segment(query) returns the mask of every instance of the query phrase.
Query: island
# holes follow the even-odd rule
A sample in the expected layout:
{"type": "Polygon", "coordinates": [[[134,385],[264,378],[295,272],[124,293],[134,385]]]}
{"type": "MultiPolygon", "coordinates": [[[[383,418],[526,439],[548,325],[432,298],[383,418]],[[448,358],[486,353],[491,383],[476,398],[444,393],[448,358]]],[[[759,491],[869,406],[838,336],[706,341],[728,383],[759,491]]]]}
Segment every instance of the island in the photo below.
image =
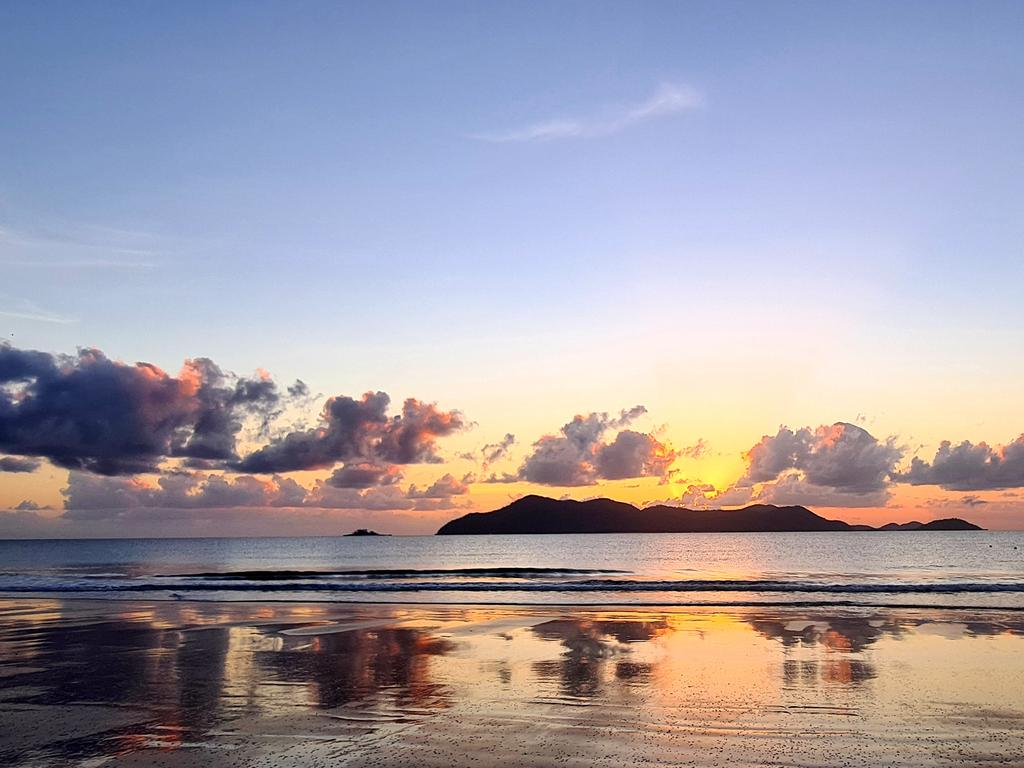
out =
{"type": "Polygon", "coordinates": [[[343,535],[346,537],[364,537],[368,536],[372,537],[377,536],[388,536],[391,534],[382,534],[370,529],[363,528],[359,528],[350,533],[343,535]]]}
{"type": "Polygon", "coordinates": [[[527,495],[495,511],[466,514],[445,524],[437,531],[437,535],[470,534],[537,534],[777,532],[882,531],[947,531],[984,530],[958,517],[924,523],[892,524],[879,528],[825,518],[802,506],[779,506],[768,504],[757,504],[738,509],[694,510],[664,505],[639,508],[627,503],[604,498],[582,501],[554,499],[537,495],[527,495]]]}
{"type": "Polygon", "coordinates": [[[945,518],[924,523],[913,521],[901,524],[895,523],[888,523],[878,528],[879,531],[949,531],[984,530],[978,526],[959,518],[945,518]]]}

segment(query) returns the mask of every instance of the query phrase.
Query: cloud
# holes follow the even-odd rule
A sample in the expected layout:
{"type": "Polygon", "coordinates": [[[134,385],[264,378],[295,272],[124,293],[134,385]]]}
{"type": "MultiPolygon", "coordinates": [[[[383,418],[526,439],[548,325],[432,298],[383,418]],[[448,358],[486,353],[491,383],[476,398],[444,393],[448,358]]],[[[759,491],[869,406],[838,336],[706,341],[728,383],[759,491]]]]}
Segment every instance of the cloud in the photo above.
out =
{"type": "Polygon", "coordinates": [[[0,472],[17,473],[28,473],[32,472],[40,466],[41,461],[37,459],[5,456],[0,458],[0,472]]]}
{"type": "Polygon", "coordinates": [[[334,472],[326,482],[330,485],[337,488],[354,488],[363,489],[375,486],[393,485],[401,480],[402,474],[395,465],[381,465],[368,462],[356,462],[346,464],[334,472]]]}
{"type": "Polygon", "coordinates": [[[509,451],[516,441],[515,435],[511,433],[507,433],[499,442],[485,445],[481,450],[483,458],[482,469],[485,470],[492,464],[506,457],[509,451]]]}
{"type": "Polygon", "coordinates": [[[392,416],[386,414],[391,400],[385,392],[368,392],[360,399],[344,396],[333,397],[327,401],[321,416],[321,424],[314,428],[289,433],[247,456],[232,466],[239,471],[265,473],[326,468],[339,462],[356,460],[373,463],[402,464],[437,462],[436,440],[464,429],[465,423],[459,411],[441,411],[435,404],[424,403],[412,398],[405,400],[400,415],[392,416]]]}
{"type": "Polygon", "coordinates": [[[241,378],[225,372],[205,357],[186,361],[176,378],[149,363],[126,364],[108,359],[99,349],[81,349],[75,357],[18,349],[5,344],[0,345],[0,450],[23,456],[46,458],[57,466],[113,475],[153,471],[162,459],[172,457],[226,461],[235,457],[235,443],[245,418],[252,416],[264,423],[278,412],[282,401],[275,384],[267,377],[241,378]]]}
{"type": "Polygon", "coordinates": [[[683,448],[679,450],[679,456],[690,459],[699,459],[707,455],[710,449],[709,445],[703,438],[699,438],[695,444],[683,448]]]}
{"type": "Polygon", "coordinates": [[[11,299],[0,295],[0,316],[32,321],[63,325],[77,323],[77,319],[46,310],[26,299],[11,299]]]}
{"type": "Polygon", "coordinates": [[[786,427],[780,427],[775,436],[765,435],[744,454],[748,467],[745,476],[739,481],[739,485],[747,485],[774,480],[784,471],[793,468],[805,458],[808,452],[812,434],[809,428],[804,428],[795,432],[786,427]]]}
{"type": "Polygon", "coordinates": [[[950,498],[936,498],[928,499],[922,503],[924,507],[939,507],[972,508],[981,507],[993,503],[997,503],[973,494],[968,494],[956,499],[950,498]]]}
{"type": "Polygon", "coordinates": [[[140,509],[111,511],[106,517],[97,516],[91,519],[70,519],[61,515],[44,515],[32,510],[0,512],[0,538],[87,538],[211,536],[335,536],[361,527],[389,533],[432,534],[451,512],[419,508],[413,502],[405,502],[413,505],[407,509],[369,508],[366,503],[330,508],[290,508],[166,509],[162,510],[140,509]]]}
{"type": "Polygon", "coordinates": [[[775,435],[765,435],[743,455],[747,462],[747,472],[735,483],[721,492],[708,484],[691,484],[680,500],[681,505],[696,508],[722,507],[758,503],[850,508],[884,506],[890,498],[891,478],[902,454],[893,437],[881,442],[862,428],[848,423],[838,422],[830,426],[806,427],[794,430],[781,426],[775,435]]]}
{"type": "Polygon", "coordinates": [[[351,488],[338,488],[319,482],[310,490],[305,506],[324,509],[363,510],[379,511],[410,510],[415,508],[415,502],[407,498],[406,492],[394,485],[363,489],[351,488]]]}
{"type": "Polygon", "coordinates": [[[734,486],[722,491],[718,491],[713,484],[705,483],[703,484],[689,484],[686,490],[678,500],[670,500],[662,503],[679,506],[691,509],[704,509],[729,507],[746,505],[750,503],[754,495],[754,488],[734,486]]]}
{"type": "Polygon", "coordinates": [[[651,435],[629,430],[620,431],[612,442],[597,448],[595,465],[599,476],[610,480],[650,476],[663,477],[667,475],[670,466],[677,457],[676,453],[651,435]]]}
{"type": "Polygon", "coordinates": [[[209,359],[201,358],[186,362],[186,370],[203,383],[194,391],[200,407],[188,438],[172,446],[172,455],[211,460],[230,460],[236,458],[236,437],[242,428],[243,417],[250,415],[258,418],[260,434],[266,434],[271,420],[280,414],[281,397],[275,384],[265,372],[258,372],[257,376],[249,379],[239,379],[227,376],[209,359]]]}
{"type": "Polygon", "coordinates": [[[606,111],[605,115],[588,118],[553,118],[508,131],[478,134],[473,137],[479,140],[494,143],[510,143],[537,142],[576,138],[593,138],[611,135],[648,121],[698,109],[704,104],[701,94],[691,87],[664,83],[646,100],[637,104],[606,111]]]}
{"type": "MultiPolygon", "coordinates": [[[[271,424],[288,406],[305,405],[310,399],[308,386],[298,380],[283,393],[264,370],[247,379],[226,372],[208,358],[187,359],[176,377],[149,363],[126,364],[109,359],[97,349],[81,349],[76,356],[54,355],[0,344],[0,451],[24,457],[43,457],[59,467],[110,476],[155,472],[165,459],[178,459],[190,468],[223,469],[262,474],[331,467],[337,463],[387,465],[437,461],[436,440],[464,428],[459,411],[441,411],[434,405],[407,398],[399,415],[388,415],[389,396],[382,392],[368,393],[360,399],[344,396],[329,398],[323,410],[321,424],[312,429],[299,429],[271,439],[271,424]],[[271,441],[240,459],[238,443],[242,435],[271,441]]],[[[356,471],[340,473],[338,483],[356,471]]]]}
{"type": "Polygon", "coordinates": [[[468,488],[450,475],[446,474],[423,490],[412,484],[406,491],[393,484],[364,489],[338,488],[319,482],[311,489],[303,506],[327,509],[353,509],[375,511],[383,510],[406,511],[434,511],[455,509],[464,506],[454,500],[468,492],[468,488]]]}
{"type": "Polygon", "coordinates": [[[67,486],[62,490],[65,500],[65,516],[72,519],[106,518],[112,510],[141,509],[201,509],[247,507],[299,507],[304,505],[308,491],[292,479],[277,476],[267,479],[246,476],[230,477],[184,472],[172,472],[160,476],[154,484],[133,478],[97,476],[81,472],[71,472],[67,486]]]}
{"type": "Polygon", "coordinates": [[[811,483],[797,473],[789,473],[780,477],[777,481],[761,485],[751,502],[774,504],[780,506],[800,505],[814,507],[866,508],[886,506],[891,493],[884,487],[866,491],[854,491],[844,490],[831,486],[811,483]]]}
{"type": "Polygon", "coordinates": [[[65,231],[47,235],[32,234],[0,225],[0,266],[62,270],[81,268],[88,269],[150,269],[156,266],[154,260],[158,254],[149,247],[140,247],[140,242],[152,243],[152,236],[142,233],[96,227],[59,227],[65,231]]]}
{"type": "Polygon", "coordinates": [[[556,486],[577,486],[593,484],[598,478],[587,451],[581,450],[566,438],[557,436],[544,436],[534,443],[532,454],[525,460],[517,475],[512,475],[511,479],[556,486]]]}
{"type": "Polygon", "coordinates": [[[492,473],[490,475],[478,478],[476,482],[488,484],[502,484],[519,482],[521,478],[518,474],[514,473],[503,472],[502,474],[492,473]]]}
{"type": "Polygon", "coordinates": [[[830,426],[821,426],[813,431],[807,427],[794,431],[782,426],[775,436],[766,435],[745,454],[749,469],[737,485],[747,485],[772,481],[788,470],[799,470],[807,483],[847,493],[866,494],[877,492],[885,488],[897,462],[903,456],[893,437],[881,443],[864,429],[849,423],[838,422],[830,426]]]}
{"type": "Polygon", "coordinates": [[[137,478],[100,476],[83,472],[70,472],[68,486],[62,489],[65,519],[78,521],[103,520],[124,516],[125,511],[131,511],[134,520],[146,516],[158,517],[184,510],[296,508],[319,509],[383,510],[434,510],[455,508],[454,497],[468,493],[467,486],[447,473],[422,490],[414,485],[403,491],[389,474],[379,484],[361,487],[331,485],[329,481],[318,480],[309,488],[290,478],[276,475],[268,478],[245,475],[237,476],[173,471],[159,476],[155,482],[137,478]]]}
{"type": "Polygon", "coordinates": [[[493,475],[484,482],[504,482],[521,481],[554,486],[578,486],[595,484],[599,479],[620,479],[651,476],[665,477],[677,455],[672,448],[651,435],[630,430],[621,430],[611,442],[604,441],[605,433],[623,428],[647,411],[639,405],[614,416],[602,412],[578,415],[562,427],[559,435],[544,435],[533,444],[533,449],[515,474],[506,473],[501,478],[493,475]]]}
{"type": "Polygon", "coordinates": [[[449,473],[439,478],[432,484],[424,489],[420,489],[415,485],[411,485],[407,492],[407,498],[414,499],[444,499],[468,493],[468,486],[465,480],[461,481],[449,473]]]}
{"type": "Polygon", "coordinates": [[[955,446],[949,441],[942,442],[930,463],[914,456],[909,470],[894,476],[897,482],[915,485],[937,485],[949,490],[970,491],[1024,487],[1024,434],[1008,444],[991,447],[984,442],[975,444],[965,440],[955,446]]]}
{"type": "Polygon", "coordinates": [[[810,483],[798,472],[790,472],[780,476],[777,480],[753,486],[734,485],[720,492],[712,484],[691,484],[675,504],[692,509],[705,509],[744,506],[752,504],[771,504],[779,506],[797,505],[815,507],[859,508],[885,506],[890,496],[889,490],[884,488],[869,492],[854,492],[838,490],[834,488],[810,483]]]}

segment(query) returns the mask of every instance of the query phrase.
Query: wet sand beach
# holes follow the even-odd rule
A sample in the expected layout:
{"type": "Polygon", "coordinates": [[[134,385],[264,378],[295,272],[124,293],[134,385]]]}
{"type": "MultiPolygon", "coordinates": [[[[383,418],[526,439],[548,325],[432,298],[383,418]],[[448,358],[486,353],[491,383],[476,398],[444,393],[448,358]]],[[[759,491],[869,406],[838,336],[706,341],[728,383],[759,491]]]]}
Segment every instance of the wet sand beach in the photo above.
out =
{"type": "Polygon", "coordinates": [[[466,766],[781,765],[794,766],[963,765],[1024,765],[1024,613],[999,611],[823,608],[631,608],[162,602],[67,600],[2,600],[0,604],[0,764],[7,766],[319,766],[466,766]]]}

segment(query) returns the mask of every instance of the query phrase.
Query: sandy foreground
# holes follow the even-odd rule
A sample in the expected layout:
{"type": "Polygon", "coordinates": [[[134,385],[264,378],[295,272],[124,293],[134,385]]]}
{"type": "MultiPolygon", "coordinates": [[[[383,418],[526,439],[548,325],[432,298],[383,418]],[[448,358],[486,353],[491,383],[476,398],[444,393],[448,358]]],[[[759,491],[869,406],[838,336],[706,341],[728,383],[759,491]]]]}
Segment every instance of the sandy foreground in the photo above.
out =
{"type": "Polygon", "coordinates": [[[0,765],[333,766],[486,766],[783,765],[804,766],[957,765],[1024,765],[1024,616],[1018,613],[826,608],[594,608],[10,600],[0,601],[0,765]]]}

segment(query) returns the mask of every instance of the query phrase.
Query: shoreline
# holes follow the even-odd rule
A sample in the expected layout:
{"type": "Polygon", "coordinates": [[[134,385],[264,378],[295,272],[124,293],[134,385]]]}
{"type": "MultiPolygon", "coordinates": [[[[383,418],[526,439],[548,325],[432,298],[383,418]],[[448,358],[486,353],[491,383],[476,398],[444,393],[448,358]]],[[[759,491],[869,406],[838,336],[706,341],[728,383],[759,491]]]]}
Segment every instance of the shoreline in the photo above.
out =
{"type": "Polygon", "coordinates": [[[844,609],[973,612],[981,613],[992,612],[1024,613],[1024,606],[1000,605],[996,606],[919,603],[875,603],[832,601],[755,601],[715,602],[653,602],[643,601],[563,602],[559,601],[527,602],[464,600],[443,601],[383,600],[357,600],[340,598],[320,599],[277,598],[265,596],[239,599],[209,598],[142,597],[135,595],[96,597],[95,593],[80,595],[54,592],[20,593],[0,592],[0,601],[31,601],[48,600],[123,604],[132,602],[170,604],[252,604],[338,606],[437,607],[474,607],[523,609],[548,607],[585,610],[638,608],[679,609],[740,609],[755,608],[792,609],[827,608],[844,609]]]}

